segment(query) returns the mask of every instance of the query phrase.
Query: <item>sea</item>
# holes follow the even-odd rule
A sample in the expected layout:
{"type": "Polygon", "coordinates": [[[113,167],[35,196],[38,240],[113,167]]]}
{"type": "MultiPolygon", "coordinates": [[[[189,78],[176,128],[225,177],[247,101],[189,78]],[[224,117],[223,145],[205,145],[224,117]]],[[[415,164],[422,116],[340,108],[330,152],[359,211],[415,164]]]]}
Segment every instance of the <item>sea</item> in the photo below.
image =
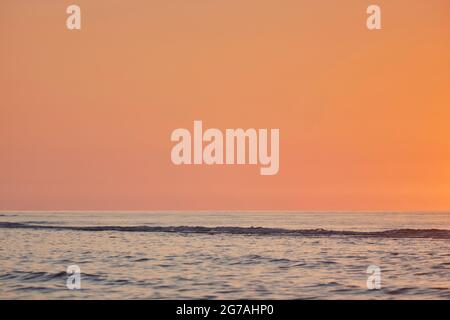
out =
{"type": "Polygon", "coordinates": [[[450,213],[442,212],[259,212],[249,211],[129,212],[87,211],[29,212],[0,212],[0,299],[340,299],[450,299],[450,213]]]}

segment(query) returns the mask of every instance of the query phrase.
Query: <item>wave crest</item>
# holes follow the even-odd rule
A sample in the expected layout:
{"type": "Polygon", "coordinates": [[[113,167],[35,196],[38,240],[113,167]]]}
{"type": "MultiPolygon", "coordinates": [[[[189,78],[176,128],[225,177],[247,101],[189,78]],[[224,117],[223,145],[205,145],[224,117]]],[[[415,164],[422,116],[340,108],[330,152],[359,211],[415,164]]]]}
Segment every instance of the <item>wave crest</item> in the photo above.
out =
{"type": "Polygon", "coordinates": [[[13,229],[61,230],[98,232],[105,231],[130,232],[155,232],[190,234],[221,234],[244,235],[279,236],[319,237],[330,236],[374,237],[381,238],[420,238],[443,239],[450,239],[450,230],[438,229],[397,229],[381,231],[348,231],[317,229],[291,229],[258,227],[242,227],[220,226],[215,227],[197,226],[94,226],[72,226],[50,225],[43,225],[23,223],[5,222],[0,222],[0,228],[13,229]]]}

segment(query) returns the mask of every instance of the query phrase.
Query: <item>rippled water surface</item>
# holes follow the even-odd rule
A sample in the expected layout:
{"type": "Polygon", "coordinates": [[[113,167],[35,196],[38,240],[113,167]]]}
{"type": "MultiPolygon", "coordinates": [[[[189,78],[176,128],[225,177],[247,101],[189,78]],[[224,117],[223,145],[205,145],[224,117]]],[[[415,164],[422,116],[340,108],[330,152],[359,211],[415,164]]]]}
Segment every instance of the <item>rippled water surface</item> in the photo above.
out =
{"type": "Polygon", "coordinates": [[[450,299],[450,213],[311,213],[203,212],[199,213],[117,212],[60,212],[50,213],[5,212],[0,215],[0,299],[8,298],[121,299],[208,298],[241,299],[245,298],[276,299],[450,299]],[[81,268],[81,290],[67,290],[67,266],[76,264],[81,268]],[[368,265],[378,265],[381,269],[381,290],[367,290],[368,265]]]}

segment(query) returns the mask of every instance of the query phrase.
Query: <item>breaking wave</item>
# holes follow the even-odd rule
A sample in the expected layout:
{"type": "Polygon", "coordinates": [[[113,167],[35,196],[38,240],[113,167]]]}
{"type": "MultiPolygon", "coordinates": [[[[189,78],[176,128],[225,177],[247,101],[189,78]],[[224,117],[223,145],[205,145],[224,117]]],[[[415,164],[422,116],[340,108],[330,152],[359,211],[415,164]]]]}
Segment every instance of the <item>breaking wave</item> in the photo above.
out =
{"type": "Polygon", "coordinates": [[[258,227],[242,227],[220,226],[215,227],[197,226],[94,226],[72,226],[50,225],[43,225],[24,223],[4,222],[0,222],[0,228],[7,229],[24,229],[47,230],[85,231],[92,232],[112,231],[123,232],[142,232],[165,233],[194,234],[207,234],[211,235],[216,234],[247,235],[270,236],[287,236],[310,237],[324,237],[339,236],[362,237],[389,238],[418,238],[441,239],[450,239],[450,230],[438,229],[399,229],[380,231],[346,231],[319,229],[291,229],[258,227]]]}

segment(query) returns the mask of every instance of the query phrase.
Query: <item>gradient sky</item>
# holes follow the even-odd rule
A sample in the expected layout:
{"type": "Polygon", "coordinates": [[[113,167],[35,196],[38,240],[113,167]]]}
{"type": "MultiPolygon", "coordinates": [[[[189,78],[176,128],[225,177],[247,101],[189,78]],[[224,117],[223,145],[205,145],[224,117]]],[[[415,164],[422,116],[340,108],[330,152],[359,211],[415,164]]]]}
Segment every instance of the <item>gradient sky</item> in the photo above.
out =
{"type": "Polygon", "coordinates": [[[197,209],[254,210],[449,210],[450,204],[450,0],[327,1],[323,0],[172,0],[44,1],[0,0],[0,210],[193,210],[197,209]],[[259,176],[259,166],[175,166],[170,162],[171,130],[183,127],[191,129],[194,120],[202,120],[205,128],[280,128],[280,173],[275,176],[259,176]],[[82,12],[82,31],[70,31],[65,28],[66,7],[73,3],[80,5],[82,12]],[[366,7],[374,3],[381,5],[383,31],[369,31],[366,27],[366,7]]]}

